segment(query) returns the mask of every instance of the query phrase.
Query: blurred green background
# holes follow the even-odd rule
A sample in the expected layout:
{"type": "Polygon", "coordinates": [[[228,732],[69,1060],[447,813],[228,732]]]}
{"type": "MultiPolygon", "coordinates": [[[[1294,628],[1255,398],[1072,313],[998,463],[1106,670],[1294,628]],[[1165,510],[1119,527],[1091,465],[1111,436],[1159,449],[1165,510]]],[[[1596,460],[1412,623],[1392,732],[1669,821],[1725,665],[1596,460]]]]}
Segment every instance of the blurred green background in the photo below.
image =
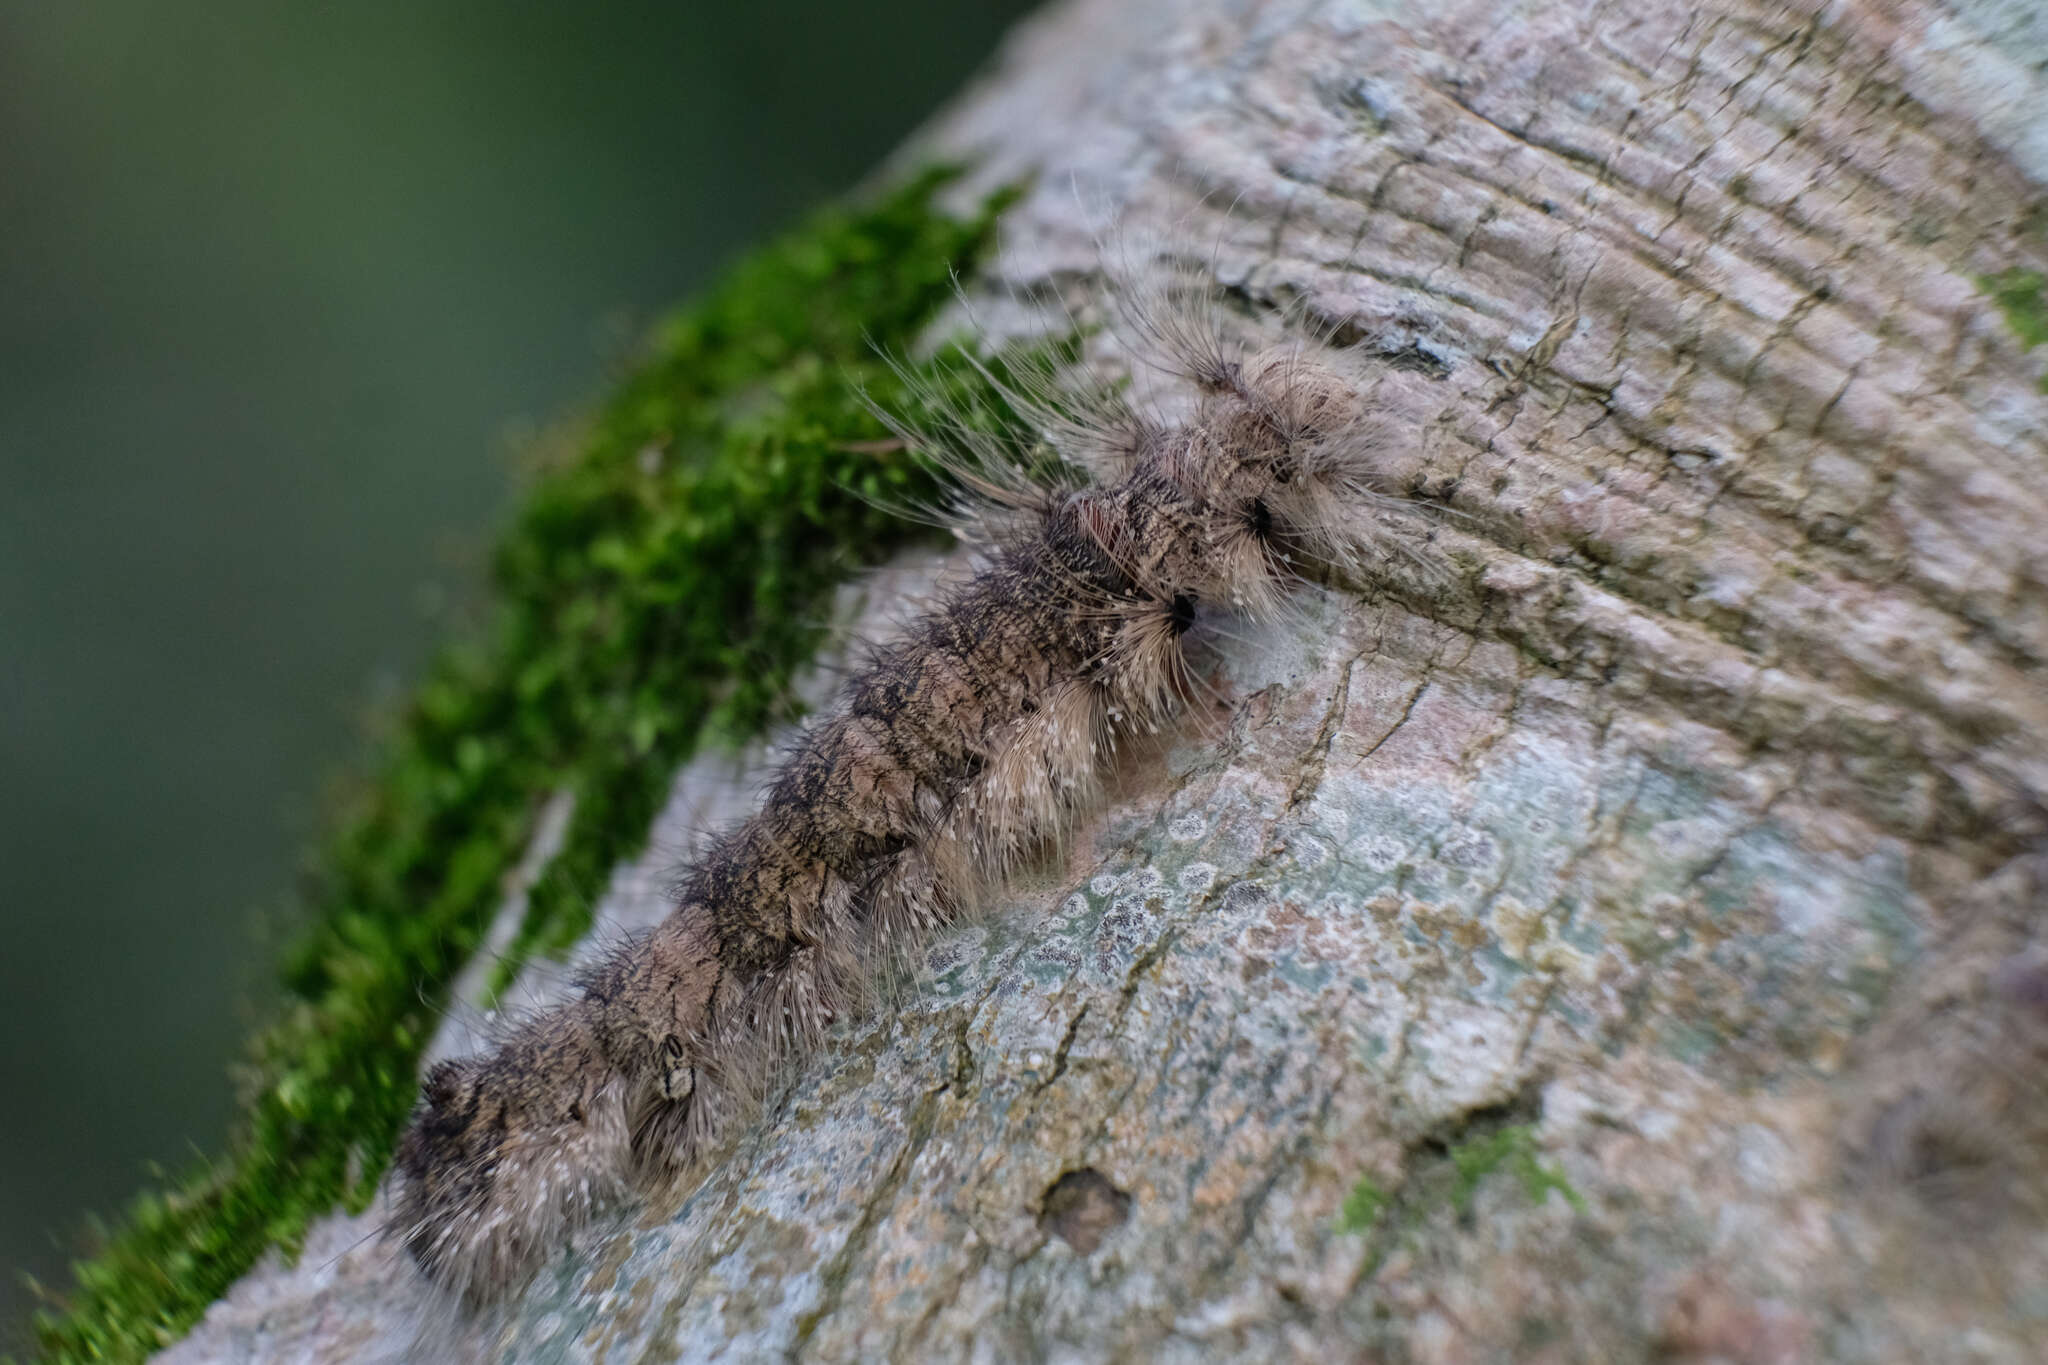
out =
{"type": "Polygon", "coordinates": [[[364,757],[364,718],[403,693],[457,603],[474,600],[493,525],[507,512],[509,434],[602,391],[607,356],[733,252],[858,178],[975,68],[1028,0],[757,0],[749,5],[286,0],[0,0],[0,928],[0,1342],[28,1306],[17,1267],[61,1289],[87,1211],[116,1212],[157,1161],[175,1167],[222,1146],[233,1109],[227,1066],[269,1001],[271,954],[291,930],[293,869],[322,822],[327,781],[364,757]]]}

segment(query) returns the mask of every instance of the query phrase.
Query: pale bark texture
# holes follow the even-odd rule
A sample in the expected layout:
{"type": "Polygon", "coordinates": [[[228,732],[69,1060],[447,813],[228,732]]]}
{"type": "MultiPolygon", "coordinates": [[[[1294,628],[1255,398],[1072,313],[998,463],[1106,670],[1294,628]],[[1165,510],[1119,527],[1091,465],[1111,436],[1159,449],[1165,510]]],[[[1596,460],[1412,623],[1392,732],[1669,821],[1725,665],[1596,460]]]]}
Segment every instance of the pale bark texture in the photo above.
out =
{"type": "MultiPolygon", "coordinates": [[[[1003,328],[1044,301],[1098,299],[1097,238],[1164,230],[1216,279],[1215,303],[1259,326],[1302,314],[1348,344],[1385,418],[1400,482],[1437,507],[1433,558],[1304,590],[1296,618],[1219,639],[1209,672],[1220,702],[1161,752],[1126,762],[1107,810],[979,924],[942,939],[887,1013],[841,1031],[689,1201],[595,1236],[471,1345],[512,1360],[2042,1361],[2048,1336],[2048,887],[2041,808],[2048,781],[2048,348],[2031,352],[1981,282],[2048,263],[2048,24],[2031,8],[1980,3],[1285,3],[1084,0],[1046,10],[905,159],[973,155],[972,191],[1029,180],[972,312],[1003,328]]],[[[295,1267],[259,1270],[172,1359],[398,1358],[430,1311],[367,1220],[336,1220],[295,1267]]],[[[748,785],[686,772],[645,867],[622,870],[603,908],[609,924],[647,922],[686,830],[744,802],[748,785]]]]}

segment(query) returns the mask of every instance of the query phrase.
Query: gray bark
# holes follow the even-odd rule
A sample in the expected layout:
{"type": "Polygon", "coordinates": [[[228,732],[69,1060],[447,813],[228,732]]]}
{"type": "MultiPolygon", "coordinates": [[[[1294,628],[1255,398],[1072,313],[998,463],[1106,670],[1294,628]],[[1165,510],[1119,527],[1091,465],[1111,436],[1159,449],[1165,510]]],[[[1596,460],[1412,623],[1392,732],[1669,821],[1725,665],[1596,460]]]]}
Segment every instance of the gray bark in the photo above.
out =
{"type": "MultiPolygon", "coordinates": [[[[1282,4],[1088,0],[1055,6],[1017,35],[997,69],[905,154],[976,154],[974,190],[1034,176],[976,314],[1002,328],[1036,298],[1096,296],[1096,242],[1111,218],[1199,243],[1224,300],[1258,318],[1301,310],[1362,348],[1409,482],[1460,510],[1436,532],[1449,580],[1406,566],[1304,592],[1297,619],[1217,642],[1218,712],[1121,771],[1114,801],[985,921],[939,941],[889,1013],[841,1032],[688,1201],[595,1236],[471,1346],[512,1359],[2038,1360],[2048,1333],[2048,882],[2040,807],[2048,784],[2048,351],[2026,352],[1976,282],[2003,269],[2048,267],[2047,24],[2034,9],[1985,3],[1282,4]]],[[[396,1358],[433,1310],[365,1219],[322,1226],[298,1266],[257,1271],[171,1359],[396,1358]]],[[[679,842],[746,794],[708,761],[683,774],[646,864],[619,871],[603,918],[645,923],[679,842]]]]}

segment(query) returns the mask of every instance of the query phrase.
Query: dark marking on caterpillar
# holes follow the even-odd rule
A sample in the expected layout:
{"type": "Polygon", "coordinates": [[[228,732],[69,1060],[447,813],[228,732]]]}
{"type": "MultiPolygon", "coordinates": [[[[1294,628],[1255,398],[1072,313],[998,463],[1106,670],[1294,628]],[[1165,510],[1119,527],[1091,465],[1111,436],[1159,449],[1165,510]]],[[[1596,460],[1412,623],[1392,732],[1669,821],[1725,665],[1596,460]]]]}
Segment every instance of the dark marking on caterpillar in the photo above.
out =
{"type": "Polygon", "coordinates": [[[1203,613],[1267,616],[1281,606],[1299,564],[1357,573],[1390,549],[1420,558],[1386,514],[1399,503],[1376,477],[1384,440],[1323,334],[1258,347],[1225,339],[1206,293],[1181,281],[1153,294],[1120,294],[1123,339],[1194,388],[1192,409],[1178,422],[1140,416],[1122,398],[1060,380],[1005,394],[1043,429],[1066,469],[1089,469],[1094,481],[1042,477],[1043,460],[967,433],[962,448],[939,450],[919,432],[900,433],[944,461],[960,495],[947,517],[981,553],[977,571],[866,661],[790,749],[754,815],[722,834],[685,874],[669,917],[595,963],[572,999],[521,1021],[489,1053],[433,1067],[398,1151],[392,1231],[431,1280],[474,1307],[513,1293],[583,1225],[634,1200],[669,1198],[699,1178],[715,1143],[754,1111],[785,1060],[817,1047],[835,1021],[868,1005],[877,981],[936,930],[971,912],[1016,865],[1056,839],[1089,807],[1118,748],[1167,725],[1192,691],[1185,639],[1203,613]]]}

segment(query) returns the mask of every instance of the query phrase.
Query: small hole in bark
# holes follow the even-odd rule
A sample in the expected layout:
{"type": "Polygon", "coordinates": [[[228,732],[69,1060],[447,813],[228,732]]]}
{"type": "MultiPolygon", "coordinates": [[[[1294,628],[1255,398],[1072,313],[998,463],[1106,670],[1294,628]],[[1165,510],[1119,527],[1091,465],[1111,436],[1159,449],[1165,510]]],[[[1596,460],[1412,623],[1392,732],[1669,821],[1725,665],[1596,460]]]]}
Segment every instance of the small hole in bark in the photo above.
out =
{"type": "Polygon", "coordinates": [[[1046,1189],[1042,1200],[1039,1227],[1062,1238],[1081,1256],[1091,1255],[1107,1235],[1127,1221],[1132,1198],[1092,1167],[1064,1173],[1046,1189]]]}
{"type": "Polygon", "coordinates": [[[1950,1214],[1965,1225],[1993,1218],[2011,1193],[2013,1157],[2007,1142],[2005,1116],[1961,1090],[1936,1096],[1915,1092],[1889,1104],[1876,1117],[1869,1130],[1868,1151],[1876,1176],[1915,1195],[1932,1209],[1950,1214]]]}

